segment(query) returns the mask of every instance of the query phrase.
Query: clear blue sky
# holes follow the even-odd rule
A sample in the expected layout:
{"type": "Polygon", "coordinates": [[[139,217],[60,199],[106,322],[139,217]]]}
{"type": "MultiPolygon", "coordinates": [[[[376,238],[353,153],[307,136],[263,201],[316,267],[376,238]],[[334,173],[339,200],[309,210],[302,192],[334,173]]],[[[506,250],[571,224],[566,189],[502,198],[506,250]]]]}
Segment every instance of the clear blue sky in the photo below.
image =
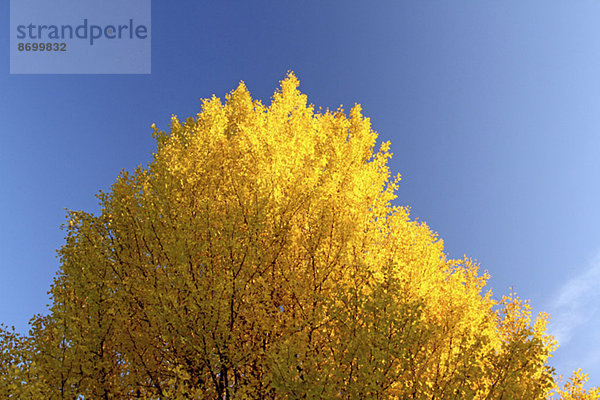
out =
{"type": "Polygon", "coordinates": [[[600,385],[600,271],[600,5],[597,1],[438,1],[371,2],[189,1],[152,1],[152,75],[9,75],[9,1],[0,4],[0,47],[2,55],[0,87],[0,321],[25,332],[30,315],[44,312],[49,286],[59,264],[54,252],[63,242],[64,208],[97,211],[95,192],[107,189],[119,172],[147,162],[154,147],[150,124],[166,129],[172,112],[184,118],[198,113],[201,98],[227,93],[243,79],[255,97],[267,101],[288,70],[295,71],[310,102],[323,108],[361,103],[382,139],[392,141],[392,168],[403,176],[399,191],[399,204],[412,206],[412,215],[426,222],[444,239],[450,256],[476,258],[492,276],[490,285],[497,297],[513,288],[536,309],[553,313],[552,328],[562,343],[551,362],[564,374],[579,366],[590,373],[591,384],[600,385]]]}

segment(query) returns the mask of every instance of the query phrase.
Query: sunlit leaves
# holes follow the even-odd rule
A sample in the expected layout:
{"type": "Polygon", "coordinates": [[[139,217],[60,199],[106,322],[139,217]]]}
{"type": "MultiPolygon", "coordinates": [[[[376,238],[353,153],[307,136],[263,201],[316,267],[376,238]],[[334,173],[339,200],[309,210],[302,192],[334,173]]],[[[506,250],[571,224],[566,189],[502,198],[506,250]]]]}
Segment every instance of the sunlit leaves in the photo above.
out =
{"type": "MultiPolygon", "coordinates": [[[[391,155],[389,142],[376,147],[377,135],[357,104],[346,114],[344,110],[317,112],[298,89],[299,81],[290,73],[267,106],[253,99],[243,83],[222,101],[215,97],[203,101],[201,113],[182,122],[173,115],[168,132],[152,127],[158,145],[151,164],[121,174],[107,193],[99,193],[101,214],[68,213],[66,243],[60,251],[61,269],[51,289],[53,302],[48,316],[34,318],[30,335],[23,338],[5,329],[0,332],[1,367],[0,397],[115,399],[144,398],[193,399],[526,399],[547,398],[554,387],[553,371],[546,363],[556,344],[545,331],[545,315],[532,324],[528,306],[513,294],[496,303],[484,288],[487,277],[471,259],[451,260],[445,256],[442,241],[424,224],[410,219],[408,208],[392,206],[399,177],[393,178],[387,164],[391,155]]],[[[561,393],[567,399],[580,394],[583,376],[577,374],[561,393]]]]}

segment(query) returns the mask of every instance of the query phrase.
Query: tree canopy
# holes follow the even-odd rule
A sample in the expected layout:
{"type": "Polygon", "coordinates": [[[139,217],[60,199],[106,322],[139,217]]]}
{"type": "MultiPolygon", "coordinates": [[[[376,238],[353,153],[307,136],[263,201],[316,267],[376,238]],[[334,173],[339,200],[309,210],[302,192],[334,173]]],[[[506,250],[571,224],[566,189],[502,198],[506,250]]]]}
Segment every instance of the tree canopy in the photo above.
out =
{"type": "Polygon", "coordinates": [[[578,371],[561,389],[549,360],[557,342],[546,332],[546,314],[532,318],[529,305],[513,292],[497,301],[485,287],[487,276],[472,259],[448,259],[442,241],[426,224],[411,219],[408,208],[393,205],[399,177],[393,177],[387,164],[391,154],[389,141],[376,146],[377,136],[358,104],[349,111],[317,111],[298,90],[299,80],[290,72],[268,106],[252,99],[243,82],[222,101],[214,96],[203,101],[201,113],[182,122],[173,115],[169,132],[153,128],[157,148],[149,165],[121,174],[108,192],[98,194],[101,211],[95,215],[81,211],[68,212],[65,244],[59,251],[62,266],[50,290],[52,303],[48,314],[33,317],[29,334],[23,336],[3,327],[0,331],[0,398],[33,399],[549,399],[554,393],[565,399],[599,399],[599,390],[584,390],[585,375],[578,371]]]}

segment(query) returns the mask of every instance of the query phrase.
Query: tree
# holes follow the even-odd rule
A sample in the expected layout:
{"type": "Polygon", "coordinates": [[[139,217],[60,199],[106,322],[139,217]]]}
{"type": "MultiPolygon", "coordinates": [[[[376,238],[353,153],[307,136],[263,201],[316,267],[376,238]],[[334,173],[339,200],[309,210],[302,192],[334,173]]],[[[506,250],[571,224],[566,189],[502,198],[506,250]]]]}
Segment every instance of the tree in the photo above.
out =
{"type": "MultiPolygon", "coordinates": [[[[108,193],[98,194],[101,210],[98,216],[76,210],[67,214],[66,243],[60,251],[61,268],[51,288],[52,304],[48,315],[34,317],[30,334],[24,338],[4,329],[1,336],[2,376],[0,394],[2,398],[97,399],[533,399],[548,398],[556,387],[553,369],[546,363],[556,345],[545,329],[545,314],[532,323],[528,304],[512,294],[497,302],[484,288],[487,277],[471,259],[451,260],[444,254],[442,241],[424,224],[410,219],[408,208],[392,205],[399,178],[392,178],[386,161],[391,157],[389,141],[374,151],[377,136],[357,105],[346,115],[343,109],[319,113],[298,90],[298,80],[290,72],[268,106],[252,99],[243,82],[223,102],[215,97],[204,101],[200,114],[182,123],[173,115],[169,133],[153,128],[158,147],[149,166],[120,174],[108,193]]],[[[587,397],[577,379],[562,395],[576,391],[587,397]]]]}

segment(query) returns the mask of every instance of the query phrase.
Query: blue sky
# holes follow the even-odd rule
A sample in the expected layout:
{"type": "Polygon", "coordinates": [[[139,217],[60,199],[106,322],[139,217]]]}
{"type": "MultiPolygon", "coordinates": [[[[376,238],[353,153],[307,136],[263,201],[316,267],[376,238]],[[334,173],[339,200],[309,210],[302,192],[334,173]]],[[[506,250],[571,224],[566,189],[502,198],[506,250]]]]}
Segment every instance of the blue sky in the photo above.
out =
{"type": "Polygon", "coordinates": [[[192,116],[200,110],[200,98],[223,95],[244,80],[254,97],[267,101],[288,70],[294,70],[313,105],[333,108],[361,103],[382,140],[392,140],[392,169],[402,174],[398,204],[411,206],[413,216],[428,223],[443,238],[450,256],[476,258],[492,276],[489,284],[497,298],[513,287],[522,298],[530,299],[535,311],[548,311],[554,316],[550,327],[562,344],[551,361],[563,375],[580,366],[590,374],[590,383],[600,386],[600,294],[600,206],[600,3],[593,1],[374,2],[182,1],[152,1],[152,73],[148,75],[9,75],[9,1],[0,4],[0,46],[2,57],[0,83],[0,321],[26,332],[29,317],[45,311],[49,286],[59,265],[54,252],[63,242],[64,208],[97,211],[95,192],[108,189],[118,173],[148,162],[154,147],[150,124],[166,129],[171,115],[192,116]]]}

